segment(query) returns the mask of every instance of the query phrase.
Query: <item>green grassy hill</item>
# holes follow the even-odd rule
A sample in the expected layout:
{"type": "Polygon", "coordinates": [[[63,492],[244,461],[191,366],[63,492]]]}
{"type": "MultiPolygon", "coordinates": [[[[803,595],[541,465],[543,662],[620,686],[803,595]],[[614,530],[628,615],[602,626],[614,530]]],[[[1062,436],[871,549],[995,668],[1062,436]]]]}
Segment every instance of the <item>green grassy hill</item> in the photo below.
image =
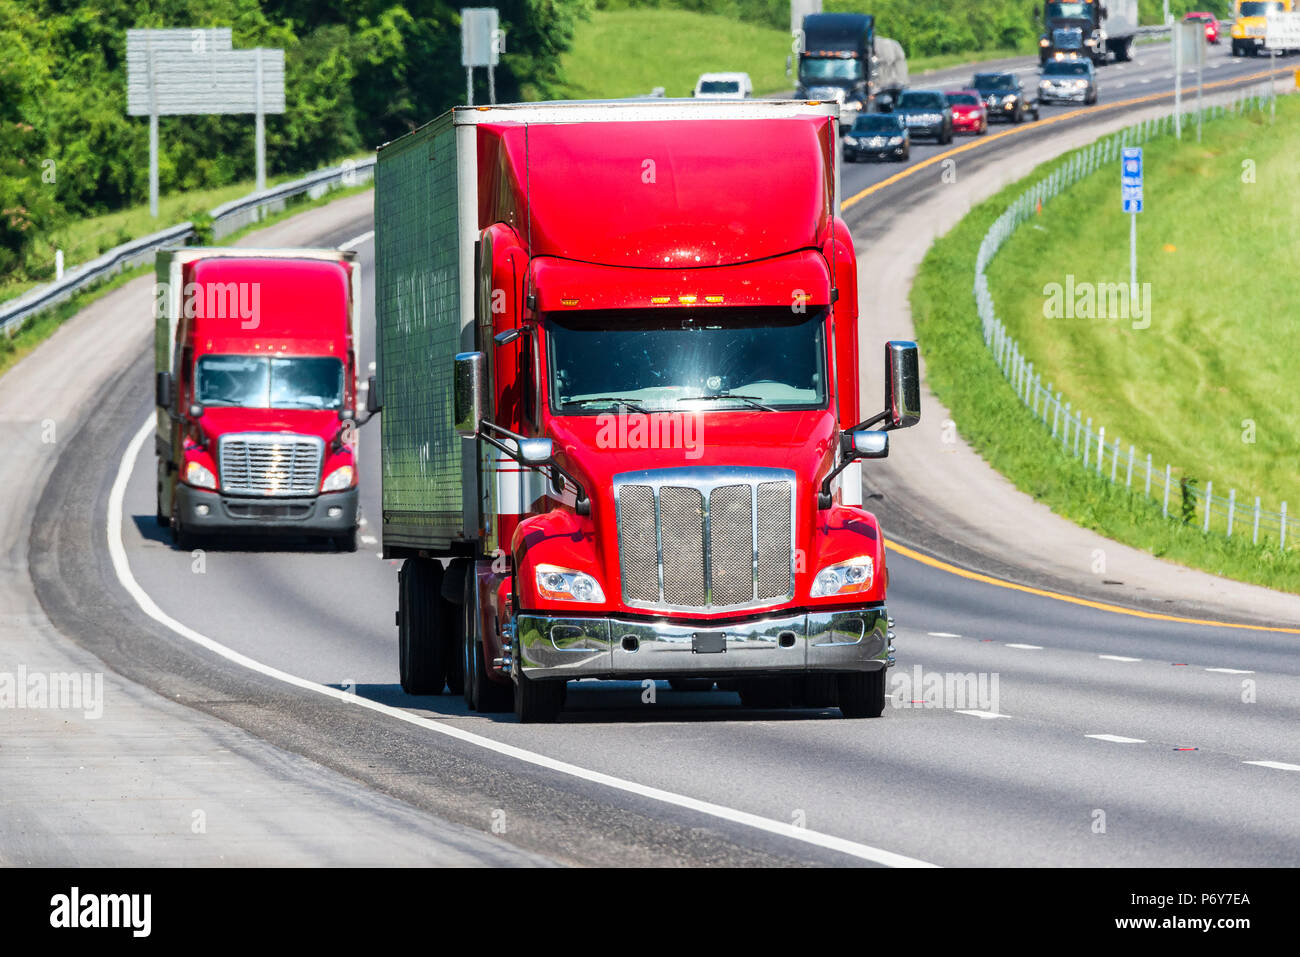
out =
{"type": "Polygon", "coordinates": [[[793,88],[793,81],[785,75],[785,60],[790,51],[790,40],[784,31],[714,15],[671,9],[630,9],[594,12],[590,21],[578,25],[571,50],[562,56],[561,73],[565,80],[565,93],[572,98],[605,98],[648,94],[653,88],[663,86],[668,96],[689,96],[700,73],[712,71],[742,71],[750,73],[756,95],[793,88]]]}

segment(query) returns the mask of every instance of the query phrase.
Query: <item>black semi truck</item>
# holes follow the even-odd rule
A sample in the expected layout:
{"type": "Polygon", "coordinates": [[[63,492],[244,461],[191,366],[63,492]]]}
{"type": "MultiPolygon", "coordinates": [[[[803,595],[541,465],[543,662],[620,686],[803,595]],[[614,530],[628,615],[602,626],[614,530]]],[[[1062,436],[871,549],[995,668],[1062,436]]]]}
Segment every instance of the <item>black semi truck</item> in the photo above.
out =
{"type": "Polygon", "coordinates": [[[820,13],[804,16],[798,62],[798,82],[795,98],[834,101],[840,103],[842,123],[845,128],[853,123],[854,113],[869,112],[873,107],[887,110],[908,83],[906,61],[902,48],[896,41],[875,35],[873,15],[846,13],[820,13]]]}
{"type": "Polygon", "coordinates": [[[1087,57],[1096,65],[1104,64],[1112,53],[1116,61],[1130,61],[1138,20],[1138,0],[1070,0],[1070,2],[1047,2],[1041,7],[1043,31],[1039,41],[1040,64],[1052,59],[1087,57]]]}

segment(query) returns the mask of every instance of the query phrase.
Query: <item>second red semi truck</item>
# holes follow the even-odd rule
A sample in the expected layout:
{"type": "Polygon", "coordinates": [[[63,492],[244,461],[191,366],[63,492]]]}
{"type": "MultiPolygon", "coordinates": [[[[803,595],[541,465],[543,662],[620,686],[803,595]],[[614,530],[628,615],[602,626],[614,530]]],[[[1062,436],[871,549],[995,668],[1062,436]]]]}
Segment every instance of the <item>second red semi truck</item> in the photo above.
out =
{"type": "Polygon", "coordinates": [[[328,537],[345,551],[355,551],[358,520],[358,476],[356,442],[358,269],[354,252],[326,249],[187,248],[161,249],[156,258],[157,520],[171,529],[178,545],[186,548],[206,536],[244,534],[328,537]]]}
{"type": "Polygon", "coordinates": [[[847,717],[878,717],[894,652],[886,608],[886,553],[877,519],[862,508],[860,460],[886,456],[889,432],[920,419],[917,350],[912,342],[887,343],[885,411],[866,416],[859,408],[856,260],[848,229],[838,217],[836,106],[810,102],[665,102],[552,104],[459,108],[379,150],[376,177],[378,398],[382,403],[383,555],[400,559],[398,614],[401,686],[411,694],[463,690],[471,709],[514,710],[521,721],[551,721],[564,706],[566,682],[575,679],[668,679],[677,687],[718,685],[738,690],[747,705],[836,704],[847,717]]]}

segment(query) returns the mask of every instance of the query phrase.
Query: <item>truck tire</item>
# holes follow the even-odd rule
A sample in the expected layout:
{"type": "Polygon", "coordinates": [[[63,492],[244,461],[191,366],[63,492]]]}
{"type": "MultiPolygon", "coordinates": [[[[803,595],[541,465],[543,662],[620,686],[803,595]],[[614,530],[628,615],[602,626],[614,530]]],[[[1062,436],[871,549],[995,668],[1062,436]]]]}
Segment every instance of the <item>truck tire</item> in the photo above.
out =
{"type": "Polygon", "coordinates": [[[1115,52],[1117,62],[1128,62],[1132,60],[1132,51],[1133,39],[1128,37],[1115,52]]]}
{"type": "Polygon", "coordinates": [[[449,621],[440,592],[443,569],[440,563],[429,559],[406,559],[399,574],[399,670],[401,687],[409,695],[440,695],[445,685],[446,666],[443,636],[449,621]]]}
{"type": "Polygon", "coordinates": [[[792,707],[794,703],[794,680],[787,678],[753,678],[741,680],[739,691],[742,704],[745,708],[766,710],[792,707]]]}
{"type": "Polygon", "coordinates": [[[468,708],[484,713],[503,713],[513,710],[512,690],[510,686],[493,680],[487,676],[484,659],[482,642],[478,626],[478,605],[474,588],[475,574],[472,566],[466,570],[464,586],[465,592],[462,608],[460,635],[462,647],[460,656],[463,675],[462,692],[468,708]]]}
{"type": "Polygon", "coordinates": [[[156,510],[155,519],[157,524],[164,529],[170,527],[170,517],[164,513],[162,506],[162,486],[161,481],[157,484],[156,495],[156,510]]]}
{"type": "Polygon", "coordinates": [[[810,675],[799,680],[799,685],[796,696],[801,707],[810,708],[824,708],[834,706],[835,702],[836,682],[835,676],[829,675],[810,675]]]}
{"type": "Polygon", "coordinates": [[[520,672],[514,677],[514,709],[516,717],[520,723],[553,723],[562,709],[565,697],[566,683],[562,680],[541,681],[528,679],[524,673],[520,672]]]}
{"type": "Polygon", "coordinates": [[[837,689],[838,703],[843,716],[847,718],[878,718],[883,713],[885,701],[886,669],[882,668],[876,671],[841,675],[837,677],[837,689]]]}

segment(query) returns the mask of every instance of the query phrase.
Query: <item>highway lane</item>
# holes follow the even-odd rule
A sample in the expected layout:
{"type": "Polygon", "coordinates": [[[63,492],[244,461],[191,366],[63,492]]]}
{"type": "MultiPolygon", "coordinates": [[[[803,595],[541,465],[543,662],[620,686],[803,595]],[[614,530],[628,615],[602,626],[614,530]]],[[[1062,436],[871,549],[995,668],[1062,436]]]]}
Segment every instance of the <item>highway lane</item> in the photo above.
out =
{"type": "MultiPolygon", "coordinates": [[[[327,685],[355,685],[358,692],[486,737],[619,777],[941,864],[1296,863],[1300,856],[1298,828],[1276,809],[1294,805],[1300,774],[1243,763],[1254,760],[1300,763],[1288,726],[1294,727],[1300,692],[1289,635],[1210,629],[1121,616],[965,580],[894,555],[891,610],[900,621],[898,673],[980,673],[999,677],[998,718],[959,713],[986,708],[891,707],[880,722],[846,722],[833,711],[745,712],[730,693],[678,695],[660,685],[653,705],[642,703],[640,685],[575,685],[560,726],[517,726],[509,717],[469,715],[453,697],[406,698],[396,686],[395,571],[367,542],[355,556],[318,548],[206,548],[199,574],[194,557],[171,550],[152,522],[152,460],[146,448],[126,486],[123,536],[133,573],[166,613],[257,660],[327,685]],[[1239,701],[1246,679],[1257,681],[1256,703],[1239,701]],[[1089,736],[1105,734],[1143,741],[1130,745],[1089,736]],[[1255,672],[1245,676],[1204,670],[1213,666],[1255,672]],[[1107,831],[1095,832],[1098,810],[1106,813],[1107,831]]],[[[379,766],[377,777],[405,762],[426,768],[426,778],[396,788],[406,800],[444,812],[448,782],[465,776],[464,763],[486,760],[433,734],[394,733],[383,721],[346,721],[350,732],[327,763],[379,766]]],[[[783,860],[808,860],[806,848],[730,828],[725,840],[783,860]]],[[[123,420],[132,432],[149,412],[146,362],[137,381],[119,385],[123,420]]],[[[601,804],[591,821],[627,814],[627,798],[599,786],[548,783],[601,804]]],[[[377,434],[363,429],[363,509],[377,516],[377,434]]],[[[642,838],[681,826],[680,812],[637,804],[642,838]]],[[[556,856],[579,861],[599,860],[602,827],[589,826],[556,856]]],[[[555,851],[544,804],[524,817],[538,830],[507,838],[555,851]]],[[[229,718],[269,734],[292,718],[251,716],[247,707],[229,718]]],[[[734,846],[711,857],[701,848],[675,851],[690,860],[736,860],[734,846]]],[[[201,671],[208,657],[172,647],[161,650],[201,671]]],[[[511,785],[501,802],[527,804],[526,785],[511,785]]],[[[274,710],[267,695],[245,694],[246,704],[274,710]]],[[[361,245],[362,265],[370,276],[372,245],[361,245]]],[[[363,337],[363,364],[371,360],[372,333],[363,337]]],[[[856,211],[868,218],[879,209],[868,199],[856,211]]],[[[98,489],[90,504],[102,510],[105,489],[98,489]]],[[[862,167],[864,175],[887,176],[883,167],[862,167]]]]}
{"type": "MultiPolygon", "coordinates": [[[[1024,136],[1044,121],[1058,122],[1057,117],[1082,111],[1104,111],[1117,102],[1172,92],[1174,76],[1171,47],[1166,41],[1134,46],[1134,59],[1126,63],[1110,63],[1097,69],[1098,103],[1094,106],[1055,104],[1041,106],[1041,119],[1036,122],[1028,119],[1018,127],[1003,121],[991,122],[988,135],[956,134],[953,147],[993,136],[1009,128],[1024,130],[1016,136],[1024,136]]],[[[1207,47],[1204,79],[1207,86],[1234,80],[1271,69],[1267,58],[1234,58],[1224,45],[1207,47]]],[[[842,196],[847,201],[862,191],[895,175],[905,163],[877,162],[845,163],[842,169],[842,196]]],[[[968,87],[975,70],[969,67],[939,70],[914,77],[914,86],[947,90],[968,87]]],[[[1040,69],[1036,56],[998,61],[997,69],[1017,73],[1027,87],[1036,88],[1040,69]]],[[[912,144],[910,165],[921,163],[952,148],[920,139],[912,144]]],[[[1187,69],[1184,73],[1184,96],[1189,107],[1194,101],[1196,71],[1187,69]]]]}

